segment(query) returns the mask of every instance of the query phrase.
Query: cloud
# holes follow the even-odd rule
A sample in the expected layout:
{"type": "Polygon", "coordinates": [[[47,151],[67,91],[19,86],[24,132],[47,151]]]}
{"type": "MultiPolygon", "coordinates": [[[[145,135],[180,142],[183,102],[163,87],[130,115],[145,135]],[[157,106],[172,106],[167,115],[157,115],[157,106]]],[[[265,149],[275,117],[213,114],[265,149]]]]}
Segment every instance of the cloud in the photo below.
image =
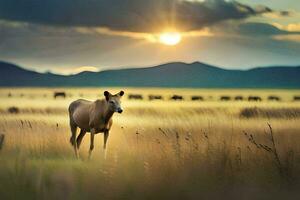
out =
{"type": "Polygon", "coordinates": [[[300,32],[299,34],[289,35],[277,35],[273,37],[275,40],[286,41],[296,42],[300,43],[300,32]]]}
{"type": "Polygon", "coordinates": [[[237,20],[260,14],[269,13],[273,12],[269,7],[261,6],[255,8],[234,1],[216,0],[195,1],[179,0],[47,0],[43,1],[31,0],[22,1],[18,0],[0,0],[0,19],[13,21],[65,27],[101,27],[116,31],[135,32],[161,32],[163,28],[177,26],[181,31],[197,30],[210,25],[227,20],[237,20]]]}
{"type": "Polygon", "coordinates": [[[267,36],[285,34],[289,34],[289,32],[284,30],[282,30],[270,24],[266,23],[258,23],[251,22],[247,23],[243,23],[238,26],[238,32],[242,35],[250,35],[263,36],[267,36]]]}
{"type": "Polygon", "coordinates": [[[268,18],[275,19],[279,19],[285,17],[290,17],[292,16],[292,12],[288,11],[275,11],[271,12],[267,12],[263,13],[263,16],[268,18]]]}
{"type": "Polygon", "coordinates": [[[142,66],[177,60],[190,61],[201,60],[222,65],[232,66],[258,65],[262,63],[299,63],[299,56],[295,55],[299,50],[298,36],[289,32],[299,32],[296,14],[278,12],[264,6],[253,7],[233,1],[215,0],[82,0],[0,0],[0,59],[20,63],[21,65],[34,66],[45,69],[52,69],[56,66],[58,71],[65,68],[69,70],[59,73],[73,73],[77,70],[72,66],[95,66],[102,65],[101,69],[107,69],[111,67],[128,66],[142,66]],[[177,48],[171,48],[156,44],[158,33],[172,26],[176,27],[181,33],[184,38],[177,48]],[[284,24],[295,23],[290,25],[258,24],[247,24],[246,21],[275,22],[284,24]],[[290,15],[283,19],[278,20],[276,18],[290,15]],[[205,38],[195,38],[193,37],[205,36],[205,38]],[[252,59],[259,56],[264,55],[258,59],[252,59]],[[234,56],[239,54],[239,60],[234,56]],[[276,20],[270,19],[273,15],[276,20]]]}
{"type": "MultiPolygon", "coordinates": [[[[78,33],[87,34],[97,34],[114,36],[118,36],[131,38],[136,39],[144,39],[148,41],[148,42],[152,42],[155,43],[160,41],[160,33],[145,33],[133,32],[121,31],[117,31],[111,30],[107,28],[94,28],[80,27],[76,27],[72,29],[78,33]]],[[[199,30],[184,32],[180,32],[181,37],[209,37],[214,35],[209,28],[204,28],[200,30],[199,30]]]]}
{"type": "Polygon", "coordinates": [[[273,23],[274,26],[280,29],[285,30],[291,32],[300,32],[300,23],[291,23],[287,25],[282,25],[278,23],[273,23]]]}
{"type": "Polygon", "coordinates": [[[278,24],[259,23],[255,22],[247,22],[245,23],[240,23],[239,25],[235,26],[231,23],[227,28],[228,29],[222,29],[223,31],[226,30],[226,34],[230,35],[234,35],[240,37],[249,37],[254,39],[257,38],[269,38],[277,40],[285,41],[300,42],[300,29],[298,29],[299,24],[290,24],[285,26],[278,24]],[[231,24],[233,27],[230,27],[231,24]]]}

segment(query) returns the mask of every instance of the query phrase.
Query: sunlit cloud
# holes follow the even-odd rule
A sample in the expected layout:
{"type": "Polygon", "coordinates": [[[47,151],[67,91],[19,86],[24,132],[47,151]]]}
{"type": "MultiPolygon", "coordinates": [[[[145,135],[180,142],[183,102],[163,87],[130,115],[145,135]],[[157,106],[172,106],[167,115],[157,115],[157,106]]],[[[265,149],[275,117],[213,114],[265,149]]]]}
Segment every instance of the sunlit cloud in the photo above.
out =
{"type": "Polygon", "coordinates": [[[287,41],[296,42],[300,43],[300,34],[295,34],[293,35],[279,35],[273,36],[273,39],[283,41],[287,41]]]}
{"type": "Polygon", "coordinates": [[[204,29],[192,31],[186,32],[181,33],[183,37],[209,37],[214,36],[214,33],[208,28],[202,28],[204,29]]]}
{"type": "Polygon", "coordinates": [[[119,31],[111,30],[107,28],[99,27],[92,28],[86,27],[76,27],[73,29],[79,33],[86,34],[101,34],[113,36],[118,36],[131,38],[136,39],[145,39],[151,42],[155,42],[156,40],[155,35],[153,34],[147,33],[133,32],[123,31],[119,31]]]}
{"type": "Polygon", "coordinates": [[[152,43],[159,43],[161,40],[161,35],[164,33],[179,33],[182,38],[189,37],[207,37],[215,35],[207,27],[200,30],[181,32],[173,28],[165,29],[161,32],[155,33],[140,33],[136,32],[120,31],[111,30],[107,28],[98,27],[98,28],[77,27],[75,27],[74,30],[75,31],[82,34],[103,34],[113,36],[117,36],[126,37],[134,39],[140,39],[145,40],[152,43]]]}
{"type": "Polygon", "coordinates": [[[181,31],[175,28],[166,27],[166,28],[162,27],[160,32],[155,32],[151,33],[147,32],[136,32],[124,31],[112,30],[108,28],[102,27],[60,27],[31,24],[30,23],[14,21],[6,20],[0,20],[0,28],[2,27],[3,30],[11,30],[9,34],[13,33],[17,35],[18,31],[14,31],[17,29],[22,30],[32,31],[30,30],[40,31],[48,35],[53,34],[53,35],[66,34],[66,33],[76,35],[76,34],[85,35],[103,35],[123,37],[133,39],[139,40],[143,40],[150,43],[161,43],[161,35],[168,32],[173,33],[179,33],[182,39],[193,37],[209,37],[214,35],[214,34],[209,27],[205,27],[199,30],[181,31]]]}
{"type": "Polygon", "coordinates": [[[292,23],[287,25],[283,25],[278,23],[272,23],[274,26],[282,30],[285,30],[291,32],[300,32],[300,23],[292,23]]]}

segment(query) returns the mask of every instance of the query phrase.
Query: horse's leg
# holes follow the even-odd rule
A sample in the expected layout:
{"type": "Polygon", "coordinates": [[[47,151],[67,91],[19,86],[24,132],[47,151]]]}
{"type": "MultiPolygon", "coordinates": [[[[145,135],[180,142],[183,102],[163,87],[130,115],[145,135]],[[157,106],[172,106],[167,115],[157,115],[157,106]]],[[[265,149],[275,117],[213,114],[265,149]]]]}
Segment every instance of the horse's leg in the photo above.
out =
{"type": "Polygon", "coordinates": [[[104,158],[106,161],[107,151],[106,153],[107,149],[106,151],[106,146],[109,135],[109,130],[105,130],[107,131],[104,131],[104,146],[103,144],[104,152],[104,158]]]}
{"type": "Polygon", "coordinates": [[[81,144],[82,140],[86,133],[86,130],[85,132],[82,128],[79,135],[79,137],[78,135],[76,142],[77,140],[77,146],[78,150],[81,144]]]}
{"type": "Polygon", "coordinates": [[[76,139],[76,135],[77,127],[74,123],[70,122],[70,126],[72,135],[71,134],[70,141],[71,143],[74,148],[75,155],[78,159],[77,146],[76,139]]]}
{"type": "Polygon", "coordinates": [[[109,130],[106,130],[104,133],[104,143],[103,148],[106,149],[106,146],[109,135],[109,130]]]}
{"type": "Polygon", "coordinates": [[[91,155],[91,154],[94,148],[94,138],[95,130],[93,129],[91,130],[90,139],[90,145],[89,156],[90,159],[91,155]]]}

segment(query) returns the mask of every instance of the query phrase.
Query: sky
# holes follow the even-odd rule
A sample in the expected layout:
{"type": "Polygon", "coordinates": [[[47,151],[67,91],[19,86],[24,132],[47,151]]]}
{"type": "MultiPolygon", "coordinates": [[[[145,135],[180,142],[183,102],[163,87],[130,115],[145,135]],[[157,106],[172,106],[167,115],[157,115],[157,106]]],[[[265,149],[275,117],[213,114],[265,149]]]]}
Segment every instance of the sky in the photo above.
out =
{"type": "Polygon", "coordinates": [[[239,0],[235,1],[225,0],[43,0],[0,0],[0,60],[14,63],[26,68],[42,72],[49,71],[64,74],[77,73],[84,70],[94,71],[111,69],[152,66],[168,62],[182,61],[188,63],[198,61],[230,69],[247,69],[260,66],[300,66],[300,5],[299,0],[239,0]]]}

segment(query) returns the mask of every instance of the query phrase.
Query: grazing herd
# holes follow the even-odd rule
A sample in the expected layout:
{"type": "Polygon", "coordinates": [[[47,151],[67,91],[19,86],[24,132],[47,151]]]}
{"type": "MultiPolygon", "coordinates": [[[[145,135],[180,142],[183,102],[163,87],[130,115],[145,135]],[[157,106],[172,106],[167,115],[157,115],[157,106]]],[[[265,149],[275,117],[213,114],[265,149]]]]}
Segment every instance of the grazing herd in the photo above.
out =
{"type": "MultiPolygon", "coordinates": [[[[219,99],[221,101],[232,101],[230,100],[238,101],[242,101],[247,100],[250,102],[259,102],[264,100],[259,96],[252,96],[252,95],[248,97],[247,98],[239,95],[234,97],[228,96],[220,96],[219,99]]],[[[140,94],[129,94],[128,97],[129,100],[142,100],[144,99],[142,95],[140,94]]],[[[158,100],[164,100],[164,97],[160,95],[154,95],[150,94],[148,97],[149,101],[158,100]]],[[[176,94],[169,97],[169,100],[178,101],[182,101],[185,99],[182,95],[178,95],[176,94]]],[[[195,96],[191,96],[190,99],[192,101],[203,101],[206,99],[202,96],[196,95],[195,96]]],[[[272,96],[268,96],[267,99],[269,101],[278,101],[278,102],[282,100],[281,98],[277,96],[271,95],[272,96]]],[[[293,100],[296,101],[300,101],[300,96],[294,96],[293,100]]]]}
{"type": "MultiPolygon", "coordinates": [[[[213,98],[204,98],[204,96],[197,95],[193,95],[186,99],[187,98],[181,95],[175,94],[168,97],[165,97],[161,95],[151,94],[148,95],[148,99],[149,101],[160,100],[166,100],[181,101],[185,100],[198,101],[210,100],[213,98]]],[[[223,102],[230,101],[241,101],[258,102],[263,101],[262,97],[258,96],[255,96],[251,95],[247,97],[239,95],[235,96],[231,96],[223,95],[219,97],[220,102],[221,101],[225,101],[223,102]]],[[[54,99],[61,98],[66,98],[67,96],[71,97],[71,95],[63,91],[57,91],[53,93],[53,97],[54,99]]],[[[130,100],[143,100],[144,96],[141,94],[128,94],[127,97],[130,100]]],[[[265,100],[276,102],[278,102],[282,101],[282,98],[278,96],[273,95],[269,95],[265,100]]],[[[300,96],[294,96],[292,101],[300,101],[300,96]]],[[[7,95],[9,98],[13,97],[13,94],[9,92],[7,95]]],[[[81,97],[85,96],[81,92],[79,95],[81,97]]],[[[25,95],[20,93],[20,97],[24,97],[25,95]]],[[[46,93],[43,97],[47,97],[46,93]]]]}

